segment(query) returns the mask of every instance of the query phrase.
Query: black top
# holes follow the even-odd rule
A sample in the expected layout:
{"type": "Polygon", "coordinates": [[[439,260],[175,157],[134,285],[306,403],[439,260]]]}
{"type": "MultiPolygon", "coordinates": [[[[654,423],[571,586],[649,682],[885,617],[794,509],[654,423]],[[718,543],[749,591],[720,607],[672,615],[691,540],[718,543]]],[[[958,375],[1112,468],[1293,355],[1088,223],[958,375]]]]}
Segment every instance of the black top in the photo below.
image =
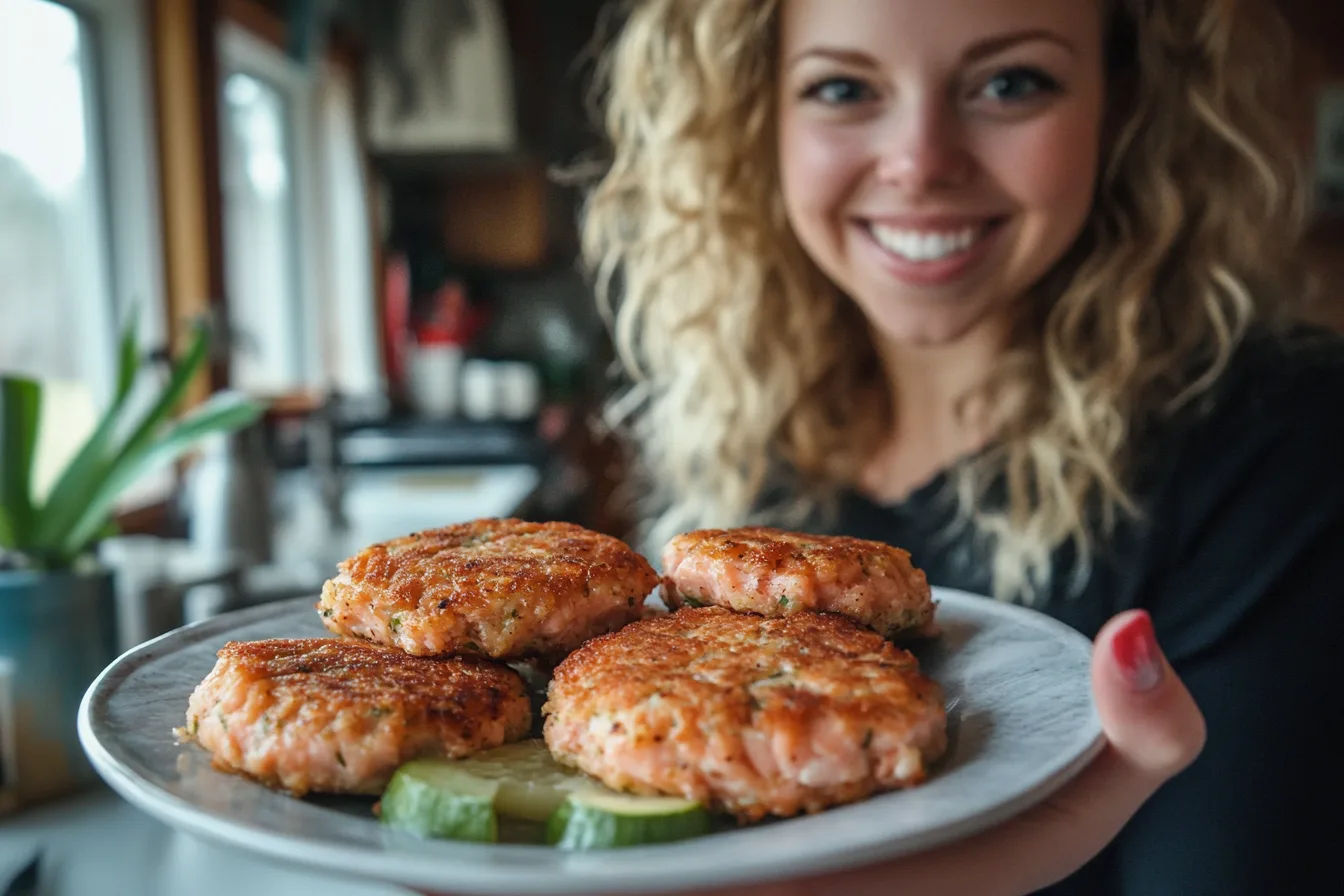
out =
{"type": "MultiPolygon", "coordinates": [[[[1331,651],[1344,637],[1344,341],[1318,333],[1290,340],[1258,337],[1245,343],[1202,408],[1145,435],[1133,469],[1146,519],[1122,525],[1080,592],[1068,596],[1070,562],[1062,550],[1055,563],[1054,587],[1037,607],[1093,638],[1106,619],[1130,607],[1150,610],[1160,643],[1207,718],[1208,744],[1194,765],[1164,786],[1099,857],[1072,878],[1044,892],[1057,896],[1265,896],[1344,892],[1344,665],[1331,651]]],[[[990,582],[971,538],[940,539],[945,475],[927,484],[899,506],[880,506],[855,494],[844,496],[839,530],[907,548],[933,584],[986,593],[990,582]]]]}

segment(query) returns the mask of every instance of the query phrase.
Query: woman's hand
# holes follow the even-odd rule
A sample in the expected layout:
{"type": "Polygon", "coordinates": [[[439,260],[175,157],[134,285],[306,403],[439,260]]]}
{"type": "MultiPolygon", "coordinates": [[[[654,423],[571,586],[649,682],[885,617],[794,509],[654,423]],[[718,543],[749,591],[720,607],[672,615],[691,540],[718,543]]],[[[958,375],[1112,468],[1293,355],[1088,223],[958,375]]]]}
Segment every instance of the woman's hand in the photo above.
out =
{"type": "Polygon", "coordinates": [[[1129,611],[1110,620],[1095,640],[1091,672],[1094,696],[1108,743],[1096,760],[1067,785],[1037,806],[998,827],[953,844],[899,860],[828,876],[716,891],[695,891],[694,896],[817,896],[841,893],[851,896],[887,896],[893,892],[908,896],[1020,896],[1052,884],[1078,869],[1104,848],[1155,791],[1199,756],[1205,741],[1204,718],[1183,684],[1170,669],[1155,640],[1150,619],[1144,611],[1129,611]]]}

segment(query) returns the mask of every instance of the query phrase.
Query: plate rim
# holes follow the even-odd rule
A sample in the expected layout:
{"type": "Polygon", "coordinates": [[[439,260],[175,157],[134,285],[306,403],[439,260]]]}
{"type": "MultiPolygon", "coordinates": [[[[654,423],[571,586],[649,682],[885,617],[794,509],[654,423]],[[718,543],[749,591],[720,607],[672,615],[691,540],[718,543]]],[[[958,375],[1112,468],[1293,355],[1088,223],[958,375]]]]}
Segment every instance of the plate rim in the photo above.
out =
{"type": "MultiPolygon", "coordinates": [[[[78,737],[95,770],[116,793],[144,812],[179,831],[289,865],[344,873],[358,878],[427,890],[443,887],[442,869],[450,867],[462,878],[468,870],[446,856],[438,861],[439,876],[414,873],[430,859],[361,846],[339,845],[318,838],[258,827],[215,815],[140,775],[102,741],[93,718],[95,705],[106,704],[118,686],[146,664],[228,631],[290,614],[313,597],[300,597],[230,612],[174,629],[125,651],[98,675],[82,697],[77,720],[78,737]]],[[[460,880],[456,891],[489,894],[593,894],[615,892],[657,893],[701,887],[731,887],[834,872],[918,853],[978,834],[1030,809],[1065,785],[1090,764],[1107,744],[1094,705],[1085,726],[1079,726],[1079,742],[1091,731],[1086,746],[1070,758],[1053,763],[1037,785],[973,817],[941,824],[912,835],[781,861],[746,860],[708,874],[690,862],[674,880],[630,880],[604,873],[600,854],[567,854],[562,876],[533,874],[526,882],[509,866],[480,863],[470,866],[469,880],[460,880]]],[[[965,591],[934,586],[934,597],[980,613],[1005,617],[1053,632],[1059,640],[1090,652],[1092,642],[1070,626],[1033,608],[1006,603],[965,591]]],[[[625,855],[686,848],[687,842],[623,849],[625,855]]],[[[490,843],[489,847],[529,852],[550,847],[490,843]]],[[[444,844],[470,853],[478,844],[444,844]]]]}

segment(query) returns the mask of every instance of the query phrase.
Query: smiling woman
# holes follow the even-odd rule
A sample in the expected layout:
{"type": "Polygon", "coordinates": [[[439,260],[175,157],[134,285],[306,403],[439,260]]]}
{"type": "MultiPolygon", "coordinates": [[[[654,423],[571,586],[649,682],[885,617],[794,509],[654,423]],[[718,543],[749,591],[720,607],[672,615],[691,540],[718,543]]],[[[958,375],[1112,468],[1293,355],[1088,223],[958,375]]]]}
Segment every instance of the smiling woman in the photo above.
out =
{"type": "Polygon", "coordinates": [[[1229,16],[1210,4],[1162,4],[1139,16],[1128,3],[1023,2],[869,3],[864,0],[769,2],[639,2],[607,59],[606,114],[614,161],[590,195],[583,244],[603,298],[615,307],[615,337],[633,387],[612,405],[613,420],[637,438],[650,479],[651,542],[697,526],[730,525],[753,513],[792,524],[810,518],[841,483],[889,500],[904,498],[957,458],[952,490],[962,511],[993,544],[991,589],[1002,598],[1048,593],[1052,551],[1072,550],[1086,568],[1106,524],[1138,509],[1123,469],[1135,429],[1186,406],[1216,379],[1251,322],[1290,317],[1305,291],[1291,265],[1304,209],[1296,147],[1276,116],[1282,89],[1267,60],[1284,59],[1279,21],[1258,3],[1229,16]],[[998,479],[1007,491],[1002,507],[977,503],[998,479]],[[748,331],[757,348],[739,350],[748,331]]]}
{"type": "Polygon", "coordinates": [[[584,252],[612,315],[628,387],[610,409],[636,446],[646,481],[648,540],[657,545],[688,529],[768,525],[875,540],[906,550],[931,583],[1030,604],[1095,639],[1093,691],[1111,746],[1096,766],[1045,811],[913,866],[900,864],[816,883],[814,892],[924,892],[1018,893],[1060,882],[1049,893],[1097,896],[1327,892],[1339,881],[1331,845],[1344,836],[1344,809],[1320,788],[1339,768],[1317,731],[1344,723],[1344,705],[1320,684],[1334,679],[1331,633],[1344,625],[1338,544],[1344,543],[1344,346],[1336,335],[1296,326],[1303,291],[1297,252],[1306,196],[1288,111],[1285,31],[1270,0],[772,0],[635,0],[601,71],[611,162],[592,187],[584,223],[584,252]]]}
{"type": "Polygon", "coordinates": [[[1019,300],[1077,237],[1088,215],[1097,169],[1103,98],[1102,36],[1096,12],[1088,4],[1066,3],[1062,15],[1048,4],[1033,4],[1028,18],[1010,4],[990,6],[991,14],[957,7],[936,10],[889,4],[865,4],[849,16],[834,16],[817,3],[787,4],[781,30],[780,147],[783,194],[794,232],[823,271],[861,306],[880,333],[879,345],[893,341],[937,345],[967,337],[1006,345],[1013,303],[1019,300]],[[965,34],[987,35],[965,47],[965,34]]]}

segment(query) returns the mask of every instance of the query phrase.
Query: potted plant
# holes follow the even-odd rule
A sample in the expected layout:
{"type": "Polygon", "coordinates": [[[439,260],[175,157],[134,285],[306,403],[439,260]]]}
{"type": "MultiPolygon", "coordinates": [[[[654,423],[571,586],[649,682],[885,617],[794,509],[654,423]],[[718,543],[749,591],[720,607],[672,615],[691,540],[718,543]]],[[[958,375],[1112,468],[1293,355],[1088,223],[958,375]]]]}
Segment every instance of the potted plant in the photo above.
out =
{"type": "Polygon", "coordinates": [[[16,775],[20,806],[72,791],[94,779],[76,735],[76,713],[85,689],[115,657],[117,639],[113,572],[96,560],[97,543],[114,531],[112,523],[119,496],[144,474],[176,460],[207,435],[243,428],[258,419],[264,408],[237,393],[219,392],[181,418],[175,415],[189,385],[208,357],[208,328],[198,323],[182,356],[170,362],[167,376],[146,394],[135,387],[149,374],[137,344],[134,316],[120,334],[116,388],[108,408],[45,495],[35,495],[32,487],[44,386],[33,379],[0,374],[0,658],[9,657],[12,671],[8,703],[14,718],[0,720],[0,731],[8,725],[14,756],[2,757],[16,775]]]}

